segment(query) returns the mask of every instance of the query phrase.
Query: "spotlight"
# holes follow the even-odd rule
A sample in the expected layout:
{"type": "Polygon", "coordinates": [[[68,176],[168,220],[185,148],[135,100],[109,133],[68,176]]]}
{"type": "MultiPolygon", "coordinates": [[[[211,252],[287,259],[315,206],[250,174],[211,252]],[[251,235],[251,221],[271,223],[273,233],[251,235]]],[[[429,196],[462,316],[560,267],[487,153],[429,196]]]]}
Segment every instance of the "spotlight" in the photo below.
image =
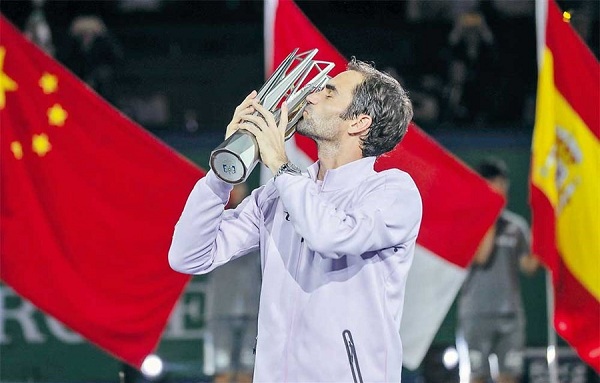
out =
{"type": "Polygon", "coordinates": [[[458,365],[459,357],[457,350],[453,347],[447,347],[443,353],[443,357],[442,358],[443,364],[446,369],[451,370],[455,368],[458,365]]]}
{"type": "Polygon", "coordinates": [[[547,348],[547,352],[546,354],[548,365],[550,365],[554,363],[556,359],[556,350],[555,346],[551,345],[550,344],[547,348]]]}
{"type": "Polygon", "coordinates": [[[153,354],[149,354],[144,360],[141,367],[141,372],[147,380],[153,381],[157,379],[162,375],[163,371],[163,363],[160,357],[153,354]]]}

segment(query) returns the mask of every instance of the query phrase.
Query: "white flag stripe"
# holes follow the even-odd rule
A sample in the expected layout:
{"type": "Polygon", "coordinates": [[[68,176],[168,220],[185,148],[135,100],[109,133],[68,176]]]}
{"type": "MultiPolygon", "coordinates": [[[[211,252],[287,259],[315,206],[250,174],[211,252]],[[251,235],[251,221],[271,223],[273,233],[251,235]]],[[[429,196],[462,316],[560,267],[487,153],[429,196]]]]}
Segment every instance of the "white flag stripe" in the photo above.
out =
{"type": "Polygon", "coordinates": [[[413,262],[408,276],[400,331],[403,348],[403,364],[406,368],[413,369],[418,368],[456,296],[467,274],[468,270],[447,261],[424,247],[417,246],[413,262]]]}

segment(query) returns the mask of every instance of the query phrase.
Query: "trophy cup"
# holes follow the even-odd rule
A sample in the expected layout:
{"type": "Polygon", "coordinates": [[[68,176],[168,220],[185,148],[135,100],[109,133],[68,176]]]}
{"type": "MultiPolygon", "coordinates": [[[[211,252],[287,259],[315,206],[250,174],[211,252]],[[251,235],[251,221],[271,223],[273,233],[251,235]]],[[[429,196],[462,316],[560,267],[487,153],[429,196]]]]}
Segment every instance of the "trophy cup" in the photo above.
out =
{"type": "MultiPolygon", "coordinates": [[[[267,109],[274,113],[275,122],[279,123],[281,115],[280,105],[285,99],[288,109],[288,123],[286,127],[285,140],[290,139],[296,130],[296,125],[302,116],[302,112],[306,106],[306,97],[311,93],[322,88],[329,78],[327,74],[335,65],[330,62],[313,60],[319,49],[313,49],[303,53],[297,54],[298,49],[294,49],[279,66],[258,92],[256,99],[267,109]],[[316,72],[313,78],[308,76],[316,72]]],[[[211,168],[220,179],[231,184],[238,184],[245,181],[260,159],[258,147],[255,137],[249,132],[244,130],[238,130],[211,152],[210,160],[211,168]]]]}

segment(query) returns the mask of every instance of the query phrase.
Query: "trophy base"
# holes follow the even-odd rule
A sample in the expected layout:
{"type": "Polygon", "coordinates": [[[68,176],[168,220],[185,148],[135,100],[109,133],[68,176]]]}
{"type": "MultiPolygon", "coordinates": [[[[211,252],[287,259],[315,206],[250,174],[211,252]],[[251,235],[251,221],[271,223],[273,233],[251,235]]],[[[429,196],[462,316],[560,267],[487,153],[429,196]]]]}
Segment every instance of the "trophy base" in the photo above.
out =
{"type": "Polygon", "coordinates": [[[215,174],[222,180],[231,184],[238,184],[244,182],[258,162],[259,155],[254,137],[249,132],[243,131],[237,131],[232,135],[211,153],[210,160],[210,165],[215,174]]]}
{"type": "Polygon", "coordinates": [[[214,151],[211,157],[211,167],[217,176],[224,181],[233,184],[242,183],[246,178],[247,172],[243,163],[239,157],[228,151],[214,151]]]}
{"type": "Polygon", "coordinates": [[[234,153],[226,150],[215,150],[211,155],[211,167],[216,175],[222,180],[231,184],[239,184],[245,182],[248,177],[259,161],[256,159],[252,160],[247,163],[234,153]]]}

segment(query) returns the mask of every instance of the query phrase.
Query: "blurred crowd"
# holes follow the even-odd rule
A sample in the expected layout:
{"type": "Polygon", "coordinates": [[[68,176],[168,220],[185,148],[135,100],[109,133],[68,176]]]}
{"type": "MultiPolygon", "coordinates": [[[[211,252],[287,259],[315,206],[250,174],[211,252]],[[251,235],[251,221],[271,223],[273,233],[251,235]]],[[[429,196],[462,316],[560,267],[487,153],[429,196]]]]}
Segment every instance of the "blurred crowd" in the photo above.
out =
{"type": "MultiPolygon", "coordinates": [[[[402,2],[297,2],[303,10],[343,54],[371,60],[398,78],[410,90],[415,106],[415,121],[428,130],[449,124],[474,124],[481,127],[502,123],[528,129],[533,125],[536,84],[536,52],[534,2],[490,0],[432,1],[407,0],[402,2]],[[326,17],[333,12],[344,15],[346,20],[361,20],[354,34],[344,32],[346,26],[333,24],[326,17]],[[381,41],[368,41],[360,31],[372,30],[382,34],[381,41]],[[365,23],[361,16],[372,13],[373,21],[365,23]]],[[[194,26],[205,26],[221,19],[225,23],[253,24],[260,32],[262,17],[262,3],[241,1],[207,2],[172,2],[157,0],[101,2],[50,2],[36,0],[29,2],[3,2],[3,14],[26,20],[21,25],[29,38],[62,62],[104,97],[146,127],[176,128],[191,132],[215,128],[221,120],[206,121],[207,126],[199,126],[199,114],[206,120],[208,114],[188,101],[195,95],[194,90],[183,90],[187,84],[213,86],[201,69],[194,73],[193,64],[204,55],[236,55],[235,49],[262,50],[261,44],[247,41],[244,48],[234,37],[204,36],[194,30],[194,26]],[[189,62],[189,68],[179,70],[180,80],[167,73],[159,80],[149,68],[157,52],[159,48],[175,60],[189,62]],[[156,24],[165,31],[149,42],[153,47],[143,46],[137,37],[156,24]],[[167,82],[182,89],[179,93],[193,93],[180,97],[163,91],[167,82]],[[132,84],[146,84],[154,82],[159,89],[132,90],[132,84]],[[123,54],[138,58],[134,63],[123,54]],[[181,36],[174,32],[188,28],[181,36]],[[137,26],[141,32],[132,32],[137,26]]],[[[598,34],[599,2],[567,0],[559,2],[563,8],[571,10],[571,22],[596,55],[599,51],[598,34]]]]}

